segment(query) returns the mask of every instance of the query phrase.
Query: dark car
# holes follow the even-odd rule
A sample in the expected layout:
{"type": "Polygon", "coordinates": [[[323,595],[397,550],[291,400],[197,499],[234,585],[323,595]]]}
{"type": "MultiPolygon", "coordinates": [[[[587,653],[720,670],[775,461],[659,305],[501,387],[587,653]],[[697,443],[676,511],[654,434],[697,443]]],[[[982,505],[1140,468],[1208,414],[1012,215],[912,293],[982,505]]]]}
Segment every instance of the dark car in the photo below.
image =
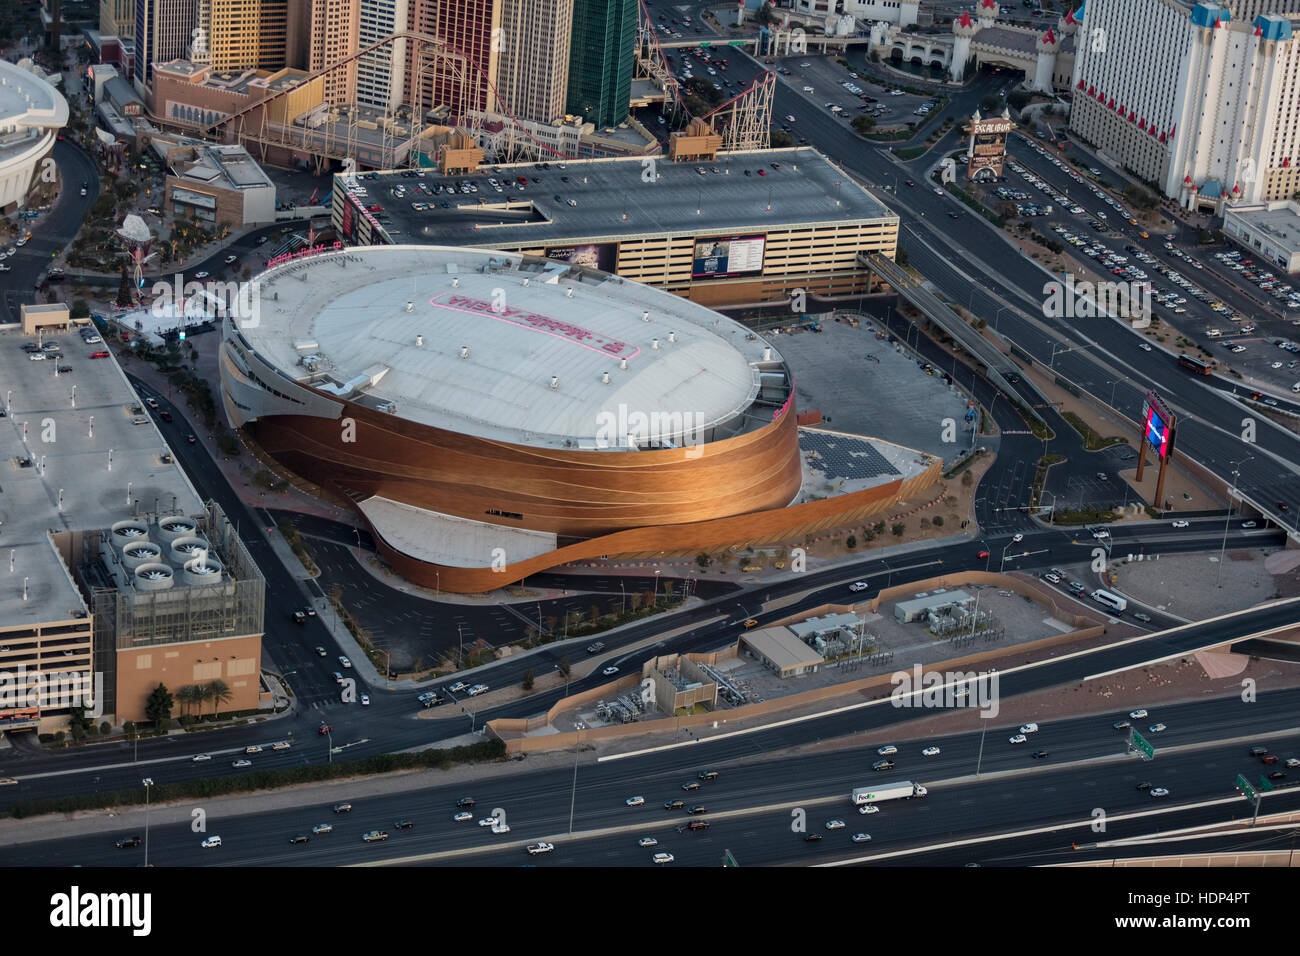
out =
{"type": "Polygon", "coordinates": [[[692,821],[687,825],[687,829],[692,831],[703,830],[707,830],[710,825],[709,821],[700,820],[698,821],[692,821]]]}
{"type": "Polygon", "coordinates": [[[664,804],[664,809],[679,809],[685,807],[684,801],[680,800],[671,800],[664,804]]]}
{"type": "Polygon", "coordinates": [[[700,785],[699,783],[694,781],[690,781],[682,785],[682,789],[685,791],[691,791],[699,789],[700,785]]]}
{"type": "Polygon", "coordinates": [[[1145,792],[1151,789],[1153,785],[1149,782],[1142,782],[1136,785],[1136,790],[1145,792]]]}
{"type": "Polygon", "coordinates": [[[170,412],[166,410],[162,410],[160,413],[160,417],[162,421],[167,422],[172,422],[173,418],[170,412]]]}
{"type": "Polygon", "coordinates": [[[197,438],[193,433],[187,435],[187,443],[193,444],[197,442],[197,438]]]}
{"type": "Polygon", "coordinates": [[[394,823],[394,828],[400,830],[405,830],[413,828],[413,822],[409,820],[402,820],[394,823]]]}
{"type": "Polygon", "coordinates": [[[806,834],[804,838],[804,842],[819,842],[822,838],[821,834],[815,832],[806,834]]]}
{"type": "Polygon", "coordinates": [[[1049,752],[1042,750],[1037,750],[1039,751],[1034,751],[1031,755],[1032,758],[1037,759],[1041,759],[1049,757],[1049,752]]]}
{"type": "Polygon", "coordinates": [[[457,801],[456,806],[461,809],[474,807],[476,803],[475,799],[471,797],[463,797],[457,801]]]}
{"type": "Polygon", "coordinates": [[[699,815],[707,812],[707,808],[700,806],[693,806],[686,809],[686,813],[689,815],[699,815]]]}
{"type": "Polygon", "coordinates": [[[881,771],[893,769],[895,765],[893,761],[889,760],[880,760],[873,763],[872,768],[875,771],[881,771]]]}
{"type": "Polygon", "coordinates": [[[1267,748],[1257,746],[1250,748],[1248,755],[1258,757],[1268,754],[1267,748]]]}
{"type": "Polygon", "coordinates": [[[306,616],[302,611],[298,610],[293,612],[292,616],[295,623],[303,626],[306,622],[306,616]]]}
{"type": "Polygon", "coordinates": [[[289,839],[289,844],[305,844],[309,842],[309,836],[305,834],[298,834],[289,839]]]}
{"type": "Polygon", "coordinates": [[[116,841],[116,848],[120,849],[125,848],[131,848],[139,846],[142,842],[142,838],[138,836],[127,837],[116,841]]]}
{"type": "Polygon", "coordinates": [[[1277,770],[1268,774],[1268,779],[1273,780],[1279,780],[1284,779],[1288,776],[1285,771],[1277,770]]]}
{"type": "Polygon", "coordinates": [[[707,771],[699,774],[698,776],[701,781],[707,781],[716,780],[718,777],[718,772],[714,771],[707,771]]]}
{"type": "Polygon", "coordinates": [[[909,187],[915,187],[915,182],[910,180],[906,180],[905,185],[909,187]]]}

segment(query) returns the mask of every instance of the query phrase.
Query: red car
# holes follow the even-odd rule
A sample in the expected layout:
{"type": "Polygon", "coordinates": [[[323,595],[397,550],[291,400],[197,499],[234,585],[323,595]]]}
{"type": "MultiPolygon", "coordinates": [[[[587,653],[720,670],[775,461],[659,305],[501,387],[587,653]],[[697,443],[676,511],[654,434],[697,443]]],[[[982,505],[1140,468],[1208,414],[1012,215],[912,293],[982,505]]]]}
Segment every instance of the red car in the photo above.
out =
{"type": "Polygon", "coordinates": [[[174,419],[170,412],[166,410],[162,410],[160,413],[160,417],[162,421],[166,422],[170,422],[174,419]]]}
{"type": "Polygon", "coordinates": [[[985,559],[991,556],[989,550],[982,550],[978,552],[977,557],[979,559],[985,559]]]}
{"type": "Polygon", "coordinates": [[[100,359],[109,357],[109,352],[106,350],[99,350],[101,351],[92,352],[89,357],[92,359],[100,359]]]}
{"type": "Polygon", "coordinates": [[[1272,764],[1277,763],[1279,758],[1275,755],[1267,754],[1260,757],[1262,764],[1272,764]]]}
{"type": "Polygon", "coordinates": [[[332,731],[332,725],[328,724],[322,724],[318,730],[318,735],[326,735],[332,731]]]}

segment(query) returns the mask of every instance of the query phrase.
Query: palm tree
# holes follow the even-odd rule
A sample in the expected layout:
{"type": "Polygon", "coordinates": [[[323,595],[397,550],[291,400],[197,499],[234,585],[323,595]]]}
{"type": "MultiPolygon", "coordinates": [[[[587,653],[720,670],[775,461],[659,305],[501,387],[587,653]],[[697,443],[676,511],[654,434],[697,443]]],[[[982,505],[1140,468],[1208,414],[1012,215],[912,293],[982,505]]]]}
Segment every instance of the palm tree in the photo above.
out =
{"type": "Polygon", "coordinates": [[[178,689],[176,696],[177,701],[181,704],[182,712],[185,712],[187,708],[195,705],[199,703],[201,699],[199,688],[194,685],[185,685],[178,689]]]}
{"type": "Polygon", "coordinates": [[[207,703],[212,697],[212,693],[211,684],[199,685],[195,687],[196,695],[196,700],[199,710],[199,715],[202,716],[203,705],[207,703]]]}
{"type": "Polygon", "coordinates": [[[214,716],[216,715],[218,706],[228,704],[233,698],[233,693],[228,685],[222,679],[216,679],[209,683],[206,687],[208,698],[214,702],[214,716]]]}

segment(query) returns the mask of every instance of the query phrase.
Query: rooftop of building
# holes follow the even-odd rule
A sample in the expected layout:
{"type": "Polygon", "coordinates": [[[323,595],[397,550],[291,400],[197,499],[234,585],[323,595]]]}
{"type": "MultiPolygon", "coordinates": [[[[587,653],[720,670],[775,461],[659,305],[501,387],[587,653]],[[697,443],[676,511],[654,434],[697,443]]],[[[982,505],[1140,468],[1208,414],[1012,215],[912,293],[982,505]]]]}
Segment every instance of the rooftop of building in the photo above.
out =
{"type": "MultiPolygon", "coordinates": [[[[1243,208],[1228,208],[1227,212],[1233,216],[1239,218],[1251,227],[1269,236],[1271,240],[1292,254],[1300,253],[1300,205],[1293,201],[1284,201],[1243,208]]],[[[1205,195],[1203,188],[1201,194],[1205,195]]]]}
{"type": "Polygon", "coordinates": [[[173,163],[174,171],[181,179],[229,189],[244,190],[259,188],[275,188],[269,176],[242,146],[232,144],[222,145],[195,145],[195,154],[192,160],[173,163]]]}
{"type": "Polygon", "coordinates": [[[69,107],[64,97],[37,67],[24,60],[17,64],[0,59],[0,128],[15,127],[22,140],[22,144],[0,141],[0,155],[11,145],[26,148],[28,136],[65,126],[69,117],[69,107]]]}
{"type": "Polygon", "coordinates": [[[390,401],[397,416],[435,427],[519,444],[578,449],[627,447],[628,434],[645,444],[690,444],[702,429],[735,424],[752,406],[760,388],[760,367],[778,369],[781,359],[763,340],[733,320],[678,296],[596,271],[504,253],[437,246],[373,246],[323,254],[273,267],[259,278],[259,320],[240,331],[252,348],[289,378],[379,407],[390,401]]]}
{"type": "Polygon", "coordinates": [[[0,460],[5,464],[0,482],[4,520],[0,524],[0,558],[11,559],[0,567],[0,627],[28,626],[72,617],[85,610],[84,602],[49,539],[50,532],[101,529],[140,512],[173,511],[196,513],[203,506],[198,494],[176,463],[163,460],[169,449],[114,358],[92,360],[89,356],[104,345],[86,345],[76,331],[42,334],[38,344],[55,343],[61,347],[62,357],[33,362],[22,346],[39,340],[11,326],[0,329],[0,362],[5,416],[0,419],[0,460]]]}
{"type": "MultiPolygon", "coordinates": [[[[375,224],[383,238],[394,243],[430,243],[490,247],[505,245],[564,243],[579,237],[593,241],[617,241],[642,236],[690,233],[718,236],[730,233],[760,233],[781,224],[839,223],[897,217],[812,147],[739,153],[720,153],[714,161],[672,163],[662,156],[571,160],[560,163],[483,166],[477,173],[443,177],[434,170],[424,170],[421,178],[404,177],[400,171],[361,174],[353,201],[363,215],[367,205],[380,205],[389,222],[375,224]],[[462,182],[475,184],[478,193],[425,195],[414,188],[417,183],[445,186],[462,182]],[[404,198],[395,197],[393,188],[405,186],[404,198]],[[500,193],[489,183],[492,178],[503,184],[500,193]],[[413,204],[428,204],[428,210],[412,209],[413,204]],[[528,181],[522,190],[517,180],[521,175],[528,181]]],[[[336,176],[336,191],[348,192],[347,180],[336,176]]]]}

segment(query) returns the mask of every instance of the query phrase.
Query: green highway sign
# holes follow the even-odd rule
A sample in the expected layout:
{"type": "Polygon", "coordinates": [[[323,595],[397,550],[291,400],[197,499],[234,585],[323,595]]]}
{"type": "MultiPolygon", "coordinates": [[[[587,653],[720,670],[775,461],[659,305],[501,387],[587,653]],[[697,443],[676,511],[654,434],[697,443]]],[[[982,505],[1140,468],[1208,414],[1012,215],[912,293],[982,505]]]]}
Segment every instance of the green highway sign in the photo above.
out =
{"type": "Polygon", "coordinates": [[[738,867],[738,864],[730,850],[728,849],[724,851],[723,867],[738,867]]]}
{"type": "Polygon", "coordinates": [[[728,45],[735,47],[743,46],[746,41],[742,40],[731,40],[728,45]]]}
{"type": "Polygon", "coordinates": [[[704,48],[708,48],[712,45],[710,41],[701,41],[699,46],[704,48]]]}
{"type": "Polygon", "coordinates": [[[1153,746],[1135,730],[1131,730],[1130,750],[1135,750],[1141,753],[1145,759],[1154,759],[1154,750],[1153,746]]]}
{"type": "Polygon", "coordinates": [[[1274,785],[1265,775],[1261,774],[1259,781],[1259,789],[1263,792],[1269,792],[1274,789],[1274,785]]]}
{"type": "Polygon", "coordinates": [[[1248,799],[1253,800],[1257,799],[1256,791],[1245,777],[1239,774],[1237,777],[1236,786],[1243,794],[1248,799]]]}

